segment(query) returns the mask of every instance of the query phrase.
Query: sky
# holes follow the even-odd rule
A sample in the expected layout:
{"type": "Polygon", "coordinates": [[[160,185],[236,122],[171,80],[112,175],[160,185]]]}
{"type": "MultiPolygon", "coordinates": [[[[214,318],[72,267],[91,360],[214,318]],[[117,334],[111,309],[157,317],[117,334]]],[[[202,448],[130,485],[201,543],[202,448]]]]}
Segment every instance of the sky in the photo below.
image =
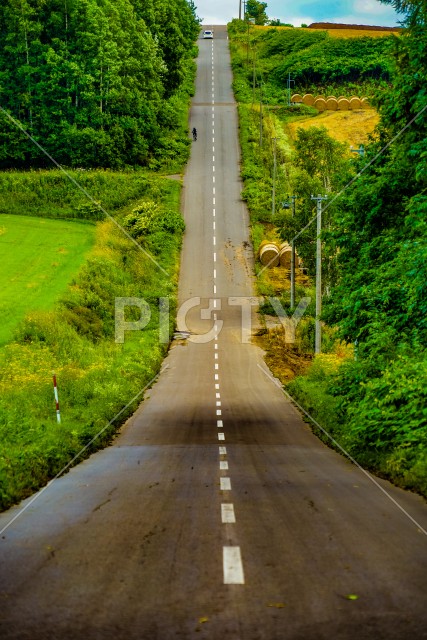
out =
{"type": "MultiPolygon", "coordinates": [[[[291,2],[283,0],[261,0],[267,2],[266,12],[270,19],[279,18],[282,22],[299,26],[303,23],[308,25],[313,22],[337,22],[349,24],[360,24],[386,26],[397,26],[401,17],[389,5],[385,5],[376,0],[300,0],[291,2]]],[[[225,24],[239,15],[239,0],[194,0],[197,9],[196,13],[202,20],[203,24],[225,24]]]]}

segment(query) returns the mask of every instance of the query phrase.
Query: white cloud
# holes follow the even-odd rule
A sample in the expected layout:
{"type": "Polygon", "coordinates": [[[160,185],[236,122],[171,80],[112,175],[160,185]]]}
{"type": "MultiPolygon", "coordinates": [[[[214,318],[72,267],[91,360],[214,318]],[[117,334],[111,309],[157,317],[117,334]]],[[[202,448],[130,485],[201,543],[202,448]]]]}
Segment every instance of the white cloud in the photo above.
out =
{"type": "MultiPolygon", "coordinates": [[[[394,26],[398,24],[399,17],[391,6],[383,4],[377,0],[343,0],[328,3],[323,0],[301,0],[293,5],[284,6],[283,0],[266,0],[267,4],[266,14],[270,17],[279,18],[283,22],[299,26],[303,23],[308,24],[319,21],[352,24],[370,24],[388,26],[394,26]],[[304,4],[311,16],[304,14],[304,4]]],[[[204,25],[213,25],[226,24],[239,15],[239,0],[195,0],[197,15],[201,18],[204,25]]],[[[243,13],[243,0],[241,6],[243,13]]]]}
{"type": "Polygon", "coordinates": [[[390,12],[390,7],[386,6],[382,4],[376,0],[355,0],[353,6],[353,10],[355,14],[365,14],[379,16],[388,15],[390,12]]]}
{"type": "MultiPolygon", "coordinates": [[[[239,14],[239,0],[233,0],[231,3],[230,0],[217,0],[213,3],[212,0],[195,0],[196,8],[197,6],[196,13],[202,20],[202,24],[213,25],[226,24],[234,18],[237,18],[239,14]]],[[[242,13],[243,11],[243,2],[242,4],[242,13]]]]}
{"type": "Polygon", "coordinates": [[[281,21],[284,22],[289,22],[287,23],[292,24],[296,27],[300,27],[302,23],[303,24],[309,25],[314,22],[315,22],[315,19],[311,17],[303,16],[298,16],[288,19],[282,18],[281,21]]]}

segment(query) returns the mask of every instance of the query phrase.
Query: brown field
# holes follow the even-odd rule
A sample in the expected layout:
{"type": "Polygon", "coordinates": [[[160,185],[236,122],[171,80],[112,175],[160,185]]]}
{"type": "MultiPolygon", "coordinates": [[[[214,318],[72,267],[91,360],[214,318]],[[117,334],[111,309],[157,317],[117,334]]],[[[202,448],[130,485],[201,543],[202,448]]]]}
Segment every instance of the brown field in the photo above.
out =
{"type": "Polygon", "coordinates": [[[351,146],[358,148],[359,144],[366,144],[368,141],[368,137],[374,130],[379,121],[379,116],[375,109],[362,109],[353,111],[325,111],[314,117],[296,121],[288,124],[288,130],[292,138],[296,138],[296,132],[299,127],[307,129],[313,126],[325,126],[330,136],[339,141],[344,142],[351,146]]]}

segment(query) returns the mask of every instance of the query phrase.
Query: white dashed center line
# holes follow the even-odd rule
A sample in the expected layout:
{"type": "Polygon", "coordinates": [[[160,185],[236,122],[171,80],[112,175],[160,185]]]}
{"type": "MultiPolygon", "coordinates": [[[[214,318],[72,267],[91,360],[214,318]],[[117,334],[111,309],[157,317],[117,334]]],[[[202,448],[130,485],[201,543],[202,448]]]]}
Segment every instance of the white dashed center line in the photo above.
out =
{"type": "Polygon", "coordinates": [[[229,477],[221,477],[220,480],[220,490],[223,491],[231,491],[231,481],[229,477]]]}
{"type": "Polygon", "coordinates": [[[234,509],[234,505],[230,503],[222,503],[221,506],[221,515],[222,523],[227,524],[232,524],[236,522],[234,509]]]}
{"type": "MultiPolygon", "coordinates": [[[[223,546],[223,574],[224,584],[245,584],[240,546],[223,546]]],[[[215,79],[214,56],[214,43],[212,40],[211,82],[212,104],[212,209],[213,248],[217,243],[216,230],[216,198],[215,175],[216,171],[215,160],[215,79]]],[[[215,401],[217,421],[217,428],[223,430],[217,432],[218,441],[225,441],[224,427],[223,420],[219,418],[222,414],[222,405],[218,372],[219,367],[218,338],[218,331],[217,314],[214,312],[214,359],[215,401]]],[[[221,523],[231,525],[237,523],[233,503],[221,503],[221,523]]],[[[227,454],[226,446],[219,446],[219,456],[223,458],[219,460],[219,468],[220,472],[229,470],[229,463],[225,458],[227,454]]],[[[231,477],[220,477],[220,491],[231,491],[231,477]]],[[[213,295],[217,295],[217,270],[214,266],[213,273],[213,295]]],[[[217,263],[217,253],[213,250],[213,262],[217,263]]],[[[217,309],[217,298],[213,299],[213,308],[217,309]]]]}
{"type": "Polygon", "coordinates": [[[224,584],[245,584],[244,575],[240,547],[236,546],[225,546],[223,549],[223,562],[224,584]]]}

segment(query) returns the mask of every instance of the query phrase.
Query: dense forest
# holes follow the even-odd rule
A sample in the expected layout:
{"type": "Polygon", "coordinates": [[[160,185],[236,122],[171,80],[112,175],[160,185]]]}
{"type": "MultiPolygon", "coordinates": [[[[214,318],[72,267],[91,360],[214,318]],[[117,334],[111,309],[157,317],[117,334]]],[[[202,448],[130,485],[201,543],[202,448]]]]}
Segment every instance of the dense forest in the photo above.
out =
{"type": "Polygon", "coordinates": [[[181,152],[187,141],[176,132],[181,112],[177,95],[189,82],[186,70],[190,67],[199,26],[194,4],[185,0],[21,0],[5,0],[0,7],[0,94],[2,107],[0,133],[0,168],[26,168],[30,166],[50,166],[50,162],[36,145],[7,117],[6,112],[60,163],[77,167],[116,167],[147,165],[158,157],[181,152]]]}

